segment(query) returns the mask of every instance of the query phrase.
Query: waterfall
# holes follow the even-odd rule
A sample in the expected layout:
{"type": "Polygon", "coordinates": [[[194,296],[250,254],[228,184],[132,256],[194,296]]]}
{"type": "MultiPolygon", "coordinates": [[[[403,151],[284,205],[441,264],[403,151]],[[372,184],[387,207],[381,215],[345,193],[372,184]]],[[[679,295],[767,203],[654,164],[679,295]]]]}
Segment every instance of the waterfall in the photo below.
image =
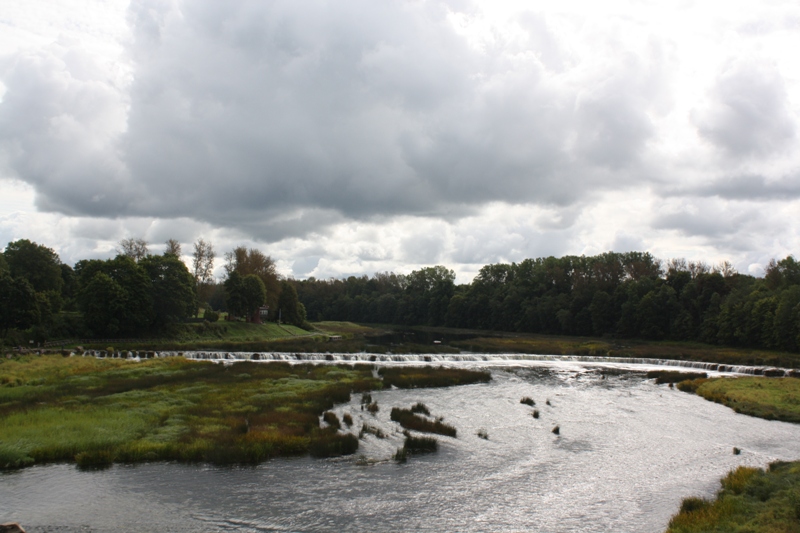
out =
{"type": "Polygon", "coordinates": [[[737,365],[692,361],[646,358],[631,358],[600,356],[574,355],[500,354],[467,353],[461,354],[396,354],[358,353],[306,353],[272,352],[172,351],[127,351],[111,353],[105,351],[89,350],[77,355],[102,358],[109,357],[142,360],[150,358],[175,357],[183,357],[193,360],[205,360],[228,363],[243,361],[253,361],[264,362],[275,361],[324,363],[331,362],[414,363],[511,363],[515,361],[524,362],[563,362],[663,366],[730,374],[737,374],[773,377],[800,377],[800,370],[774,367],[737,365]]]}

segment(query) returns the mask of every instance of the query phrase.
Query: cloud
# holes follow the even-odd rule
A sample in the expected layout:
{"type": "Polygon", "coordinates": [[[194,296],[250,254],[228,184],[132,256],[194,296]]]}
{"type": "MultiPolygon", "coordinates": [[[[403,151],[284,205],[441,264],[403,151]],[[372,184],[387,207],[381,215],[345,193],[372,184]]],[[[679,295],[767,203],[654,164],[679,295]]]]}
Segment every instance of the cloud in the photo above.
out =
{"type": "Polygon", "coordinates": [[[695,123],[700,134],[727,155],[737,158],[752,156],[767,156],[785,149],[796,136],[796,125],[782,76],[778,70],[764,61],[731,61],[719,75],[709,97],[710,101],[707,107],[695,113],[695,123]]]}
{"type": "Polygon", "coordinates": [[[499,40],[491,50],[476,48],[451,22],[458,8],[440,1],[377,3],[359,0],[336,5],[320,0],[300,4],[290,1],[221,3],[149,0],[132,3],[128,15],[132,35],[129,50],[133,82],[118,87],[77,48],[58,45],[31,55],[20,54],[2,73],[8,92],[0,107],[0,145],[12,174],[36,187],[38,208],[75,216],[186,218],[242,230],[269,242],[299,236],[343,221],[407,215],[461,218],[488,202],[570,206],[598,190],[620,188],[647,175],[638,169],[654,127],[648,113],[664,63],[655,45],[639,52],[609,38],[604,57],[605,70],[590,68],[596,57],[566,53],[548,29],[548,19],[529,14],[521,20],[528,37],[521,41],[499,40]]]}

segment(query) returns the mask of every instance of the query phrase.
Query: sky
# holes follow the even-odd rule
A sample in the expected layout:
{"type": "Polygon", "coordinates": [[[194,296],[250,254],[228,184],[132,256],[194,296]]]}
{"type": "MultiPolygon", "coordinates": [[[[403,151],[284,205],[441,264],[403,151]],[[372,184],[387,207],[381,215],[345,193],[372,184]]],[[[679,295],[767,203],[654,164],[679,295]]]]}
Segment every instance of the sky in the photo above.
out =
{"type": "Polygon", "coordinates": [[[0,246],[23,237],[53,248],[67,265],[81,259],[112,257],[121,238],[144,238],[158,254],[168,238],[180,240],[187,263],[196,239],[211,240],[218,254],[217,272],[221,277],[222,255],[239,245],[257,248],[273,258],[284,276],[327,278],[390,271],[401,273],[440,264],[456,271],[458,283],[469,283],[483,265],[539,257],[647,250],[657,257],[732,263],[740,272],[760,275],[768,261],[800,252],[800,5],[795,1],[685,1],[255,0],[28,0],[0,4],[0,246]]]}

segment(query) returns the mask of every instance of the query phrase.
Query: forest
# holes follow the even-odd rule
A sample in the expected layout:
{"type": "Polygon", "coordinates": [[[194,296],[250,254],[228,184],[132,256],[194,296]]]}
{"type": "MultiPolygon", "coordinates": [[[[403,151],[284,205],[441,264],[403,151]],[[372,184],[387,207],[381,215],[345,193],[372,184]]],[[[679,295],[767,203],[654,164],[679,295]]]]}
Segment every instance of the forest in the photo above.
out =
{"type": "Polygon", "coordinates": [[[340,279],[285,279],[277,272],[273,259],[259,251],[241,246],[224,254],[224,280],[213,278],[215,254],[212,244],[199,239],[193,246],[191,269],[181,259],[180,245],[171,239],[162,255],[151,254],[143,239],[122,240],[115,259],[78,261],[73,268],[61,262],[54,250],[24,239],[9,243],[0,256],[0,331],[7,344],[18,344],[24,337],[39,340],[76,337],[137,337],[149,335],[169,336],[171,326],[190,319],[215,321],[221,313],[247,320],[262,306],[269,306],[268,320],[278,320],[310,329],[310,321],[330,320],[413,326],[432,326],[544,334],[686,341],[800,352],[800,264],[792,256],[770,261],[762,278],[738,273],[727,262],[715,267],[682,259],[661,260],[646,252],[606,253],[594,256],[547,257],[484,266],[470,284],[456,284],[454,272],[443,265],[421,268],[408,274],[384,273],[340,279]]]}
{"type": "Polygon", "coordinates": [[[800,345],[800,265],[792,256],[770,262],[763,278],[737,273],[727,262],[713,269],[704,263],[675,259],[664,262],[645,252],[608,253],[592,256],[573,256],[527,259],[518,263],[485,265],[470,284],[456,285],[454,272],[442,266],[423,268],[406,275],[387,273],[343,279],[294,281],[300,300],[304,303],[310,320],[337,320],[408,325],[420,325],[547,334],[690,341],[746,347],[774,349],[797,352],[800,345]]]}

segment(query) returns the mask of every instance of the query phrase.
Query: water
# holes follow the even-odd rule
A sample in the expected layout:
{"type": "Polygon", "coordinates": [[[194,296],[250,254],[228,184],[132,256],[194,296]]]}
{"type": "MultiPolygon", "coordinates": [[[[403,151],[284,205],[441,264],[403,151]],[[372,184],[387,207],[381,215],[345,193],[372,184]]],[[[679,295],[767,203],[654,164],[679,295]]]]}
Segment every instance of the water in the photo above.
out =
{"type": "Polygon", "coordinates": [[[605,375],[594,365],[570,361],[545,361],[492,366],[492,383],[443,389],[395,390],[372,393],[381,408],[375,417],[360,410],[360,396],[335,411],[352,413],[357,428],[365,421],[390,435],[386,440],[367,435],[356,457],[335,460],[277,459],[256,467],[219,468],[206,465],[148,464],[133,466],[116,465],[104,471],[85,472],[66,464],[30,468],[0,475],[0,521],[17,520],[30,532],[225,531],[448,531],[661,532],[685,496],[714,496],[720,476],[739,465],[766,466],[770,461],[800,459],[800,426],[742,416],[723,406],[645,380],[641,374],[605,375]],[[441,446],[436,454],[411,457],[405,465],[389,460],[403,437],[388,417],[391,406],[408,407],[419,400],[458,429],[458,438],[438,437],[441,446]],[[532,408],[518,402],[523,395],[533,397],[541,418],[531,417],[532,408]],[[487,441],[476,436],[481,428],[490,435],[487,441]],[[743,449],[741,455],[732,455],[733,446],[743,449]],[[559,437],[550,431],[559,424],[559,437]]]}

